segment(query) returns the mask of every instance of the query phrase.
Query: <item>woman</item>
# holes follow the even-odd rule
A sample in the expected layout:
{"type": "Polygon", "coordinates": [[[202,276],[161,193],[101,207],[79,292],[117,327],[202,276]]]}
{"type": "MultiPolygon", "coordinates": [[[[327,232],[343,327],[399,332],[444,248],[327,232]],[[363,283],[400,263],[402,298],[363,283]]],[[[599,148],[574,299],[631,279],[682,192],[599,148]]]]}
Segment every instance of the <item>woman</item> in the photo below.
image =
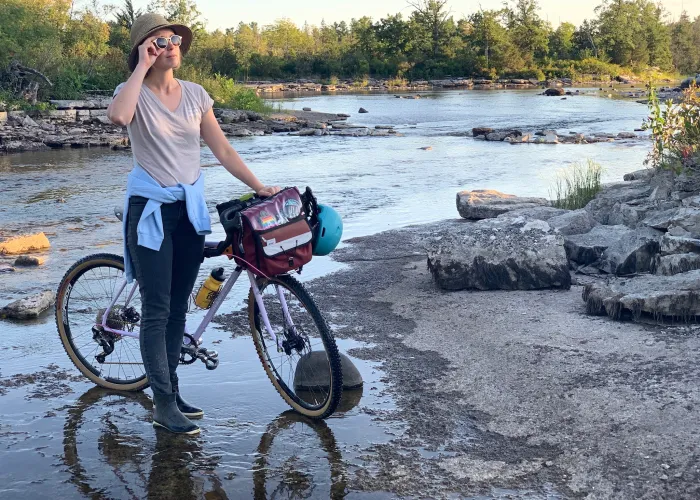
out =
{"type": "Polygon", "coordinates": [[[180,394],[176,371],[183,337],[188,300],[193,288],[202,258],[205,235],[211,233],[210,220],[203,193],[203,177],[200,172],[200,136],[205,141],[221,164],[234,176],[246,184],[261,197],[279,193],[280,187],[265,187],[247,167],[225,137],[212,111],[213,101],[200,85],[174,79],[173,70],[179,66],[192,41],[192,31],[185,26],[170,23],[161,15],[149,13],[136,18],[131,31],[132,50],[127,61],[132,74],[128,80],[118,86],[108,110],[108,117],[113,123],[127,127],[134,157],[134,167],[128,178],[124,212],[125,268],[127,280],[137,279],[142,299],[142,313],[140,325],[140,344],[145,371],[153,391],[154,409],[153,424],[176,433],[197,434],[200,428],[188,419],[203,416],[202,410],[184,401],[180,394]]]}

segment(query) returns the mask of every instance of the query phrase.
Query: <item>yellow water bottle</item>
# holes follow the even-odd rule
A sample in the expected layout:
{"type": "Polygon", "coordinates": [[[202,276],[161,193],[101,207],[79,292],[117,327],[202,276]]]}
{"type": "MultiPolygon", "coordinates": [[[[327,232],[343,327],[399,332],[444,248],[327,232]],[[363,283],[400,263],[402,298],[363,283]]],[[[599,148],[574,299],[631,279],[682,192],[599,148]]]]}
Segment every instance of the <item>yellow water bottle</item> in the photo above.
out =
{"type": "Polygon", "coordinates": [[[220,290],[224,280],[224,268],[215,268],[206,279],[200,288],[195,298],[195,304],[202,309],[209,309],[220,290]]]}

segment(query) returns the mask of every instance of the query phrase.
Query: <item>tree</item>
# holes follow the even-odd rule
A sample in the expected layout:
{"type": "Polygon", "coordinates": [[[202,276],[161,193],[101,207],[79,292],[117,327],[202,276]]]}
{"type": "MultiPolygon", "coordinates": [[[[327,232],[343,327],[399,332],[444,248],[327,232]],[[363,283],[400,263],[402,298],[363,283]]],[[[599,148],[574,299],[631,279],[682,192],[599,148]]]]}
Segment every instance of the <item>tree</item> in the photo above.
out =
{"type": "Polygon", "coordinates": [[[512,43],[520,49],[522,57],[527,65],[534,65],[536,59],[541,59],[546,56],[548,49],[550,27],[545,21],[540,18],[538,13],[539,7],[537,0],[514,0],[514,7],[506,7],[505,14],[507,21],[507,25],[512,43]]]}
{"type": "Polygon", "coordinates": [[[512,67],[516,49],[512,44],[507,31],[500,21],[503,16],[503,12],[493,10],[483,11],[470,15],[469,22],[471,28],[466,34],[467,42],[472,48],[480,59],[478,66],[487,70],[486,72],[492,68],[500,72],[507,67],[512,67]]]}
{"type": "Polygon", "coordinates": [[[115,15],[116,19],[115,21],[117,26],[121,26],[129,30],[130,30],[135,20],[138,16],[142,14],[142,9],[135,11],[133,5],[132,0],[124,0],[124,6],[115,15]]]}
{"type": "Polygon", "coordinates": [[[575,46],[574,43],[574,37],[576,30],[575,25],[565,22],[560,25],[550,36],[549,45],[550,56],[555,59],[564,60],[573,59],[575,46]]]}
{"type": "MultiPolygon", "coordinates": [[[[671,49],[674,66],[683,74],[690,74],[700,69],[700,49],[695,39],[693,27],[693,23],[685,10],[681,15],[678,21],[671,25],[671,49]]],[[[696,24],[700,24],[697,20],[696,24]]]]}
{"type": "Polygon", "coordinates": [[[415,0],[407,2],[413,8],[412,19],[417,26],[427,35],[430,53],[433,57],[437,58],[441,48],[455,31],[454,24],[451,20],[450,11],[446,9],[447,0],[415,0]]]}
{"type": "Polygon", "coordinates": [[[194,0],[152,0],[148,7],[148,11],[159,12],[163,14],[169,22],[181,24],[189,27],[196,35],[205,32],[205,28],[206,20],[201,17],[201,13],[198,9],[194,0]]]}

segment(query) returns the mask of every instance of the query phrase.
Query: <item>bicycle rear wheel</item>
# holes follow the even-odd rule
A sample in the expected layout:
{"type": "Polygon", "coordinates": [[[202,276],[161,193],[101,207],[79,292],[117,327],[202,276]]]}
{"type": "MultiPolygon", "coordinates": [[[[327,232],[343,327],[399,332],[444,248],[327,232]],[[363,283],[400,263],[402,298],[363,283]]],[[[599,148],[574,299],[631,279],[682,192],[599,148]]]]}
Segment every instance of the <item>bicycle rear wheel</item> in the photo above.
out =
{"type": "Polygon", "coordinates": [[[97,326],[102,322],[102,317],[114,298],[118,293],[118,298],[107,319],[107,325],[114,330],[130,331],[139,334],[139,316],[141,309],[140,295],[137,290],[127,305],[126,301],[133,285],[129,285],[120,292],[120,287],[124,277],[124,262],[121,256],[109,254],[97,254],[80,259],[65,274],[57,290],[56,309],[56,323],[63,346],[72,361],[85,376],[101,387],[126,391],[140,391],[148,386],[138,338],[111,333],[97,326]]]}
{"type": "Polygon", "coordinates": [[[342,394],[342,370],[339,352],[331,331],[310,295],[298,281],[289,275],[270,278],[258,278],[257,283],[272,330],[277,337],[277,344],[266,329],[261,312],[252,289],[249,296],[248,310],[251,329],[256,349],[265,370],[272,383],[283,398],[293,409],[306,416],[319,419],[328,417],[336,410],[342,394]],[[285,303],[289,315],[284,313],[285,303]]]}

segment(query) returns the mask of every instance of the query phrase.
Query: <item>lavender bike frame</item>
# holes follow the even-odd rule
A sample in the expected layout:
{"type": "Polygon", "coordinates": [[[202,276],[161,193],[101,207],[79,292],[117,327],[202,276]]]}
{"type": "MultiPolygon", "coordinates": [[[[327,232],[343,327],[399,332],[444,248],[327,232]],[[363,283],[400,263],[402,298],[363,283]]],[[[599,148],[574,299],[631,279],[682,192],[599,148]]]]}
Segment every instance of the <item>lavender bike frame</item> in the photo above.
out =
{"type": "MultiPolygon", "coordinates": [[[[242,273],[242,268],[237,267],[233,274],[228,278],[212,305],[192,336],[198,346],[205,330],[242,273]]],[[[251,271],[247,269],[247,274],[267,332],[280,350],[280,343],[271,326],[267,312],[260,291],[257,286],[255,276],[251,271]]],[[[103,315],[101,324],[96,325],[113,334],[135,338],[139,338],[139,332],[135,332],[113,329],[107,326],[110,311],[115,305],[119,297],[128,285],[124,277],[115,296],[103,315]]],[[[275,285],[282,307],[283,313],[288,325],[292,328],[294,327],[282,289],[275,285]]],[[[138,284],[134,282],[123,306],[127,307],[136,292],[138,284]]],[[[184,342],[189,343],[189,339],[185,338],[184,342]]]]}

